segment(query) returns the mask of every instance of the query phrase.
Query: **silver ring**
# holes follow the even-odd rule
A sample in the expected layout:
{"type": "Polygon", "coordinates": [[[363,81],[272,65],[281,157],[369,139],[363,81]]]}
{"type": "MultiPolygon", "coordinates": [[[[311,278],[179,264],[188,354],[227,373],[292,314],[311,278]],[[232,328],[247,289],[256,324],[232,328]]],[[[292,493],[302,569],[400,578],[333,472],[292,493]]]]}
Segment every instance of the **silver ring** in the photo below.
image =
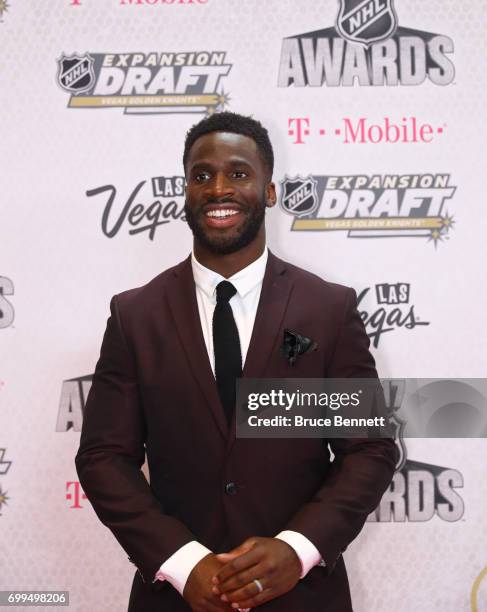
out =
{"type": "Polygon", "coordinates": [[[254,579],[253,581],[256,585],[259,591],[259,593],[262,593],[264,589],[261,583],[258,579],[254,579]]]}

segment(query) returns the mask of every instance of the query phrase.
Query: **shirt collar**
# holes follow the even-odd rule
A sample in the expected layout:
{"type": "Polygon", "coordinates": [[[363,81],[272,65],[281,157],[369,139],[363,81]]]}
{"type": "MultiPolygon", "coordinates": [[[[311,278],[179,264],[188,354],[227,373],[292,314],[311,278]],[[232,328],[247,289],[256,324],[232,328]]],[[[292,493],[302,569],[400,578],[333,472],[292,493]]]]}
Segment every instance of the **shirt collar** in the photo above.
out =
{"type": "Polygon", "coordinates": [[[227,280],[234,285],[240,297],[243,297],[258,285],[263,282],[268,256],[268,250],[266,246],[262,255],[248,266],[241,270],[231,277],[226,279],[218,273],[203,266],[196,258],[193,251],[191,257],[191,262],[194,280],[196,285],[209,297],[215,296],[216,287],[222,280],[227,280]]]}

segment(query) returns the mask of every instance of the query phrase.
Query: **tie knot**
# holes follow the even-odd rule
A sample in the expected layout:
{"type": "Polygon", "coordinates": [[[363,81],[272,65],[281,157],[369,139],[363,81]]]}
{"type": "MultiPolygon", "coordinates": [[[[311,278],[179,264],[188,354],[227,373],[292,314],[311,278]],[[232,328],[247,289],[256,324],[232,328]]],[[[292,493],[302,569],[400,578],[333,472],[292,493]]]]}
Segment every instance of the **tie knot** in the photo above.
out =
{"type": "Polygon", "coordinates": [[[228,281],[222,281],[216,286],[217,303],[224,302],[228,303],[230,299],[234,296],[237,291],[233,284],[228,281]]]}

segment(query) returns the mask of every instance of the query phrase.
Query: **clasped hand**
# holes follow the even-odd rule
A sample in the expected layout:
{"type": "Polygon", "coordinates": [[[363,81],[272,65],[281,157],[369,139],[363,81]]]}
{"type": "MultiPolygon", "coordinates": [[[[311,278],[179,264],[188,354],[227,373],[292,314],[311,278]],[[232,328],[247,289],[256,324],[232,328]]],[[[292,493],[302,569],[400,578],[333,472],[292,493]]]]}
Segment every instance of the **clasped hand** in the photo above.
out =
{"type": "Polygon", "coordinates": [[[298,556],[292,547],[280,539],[260,537],[251,537],[230,552],[216,555],[210,554],[205,557],[195,566],[188,579],[183,595],[195,612],[215,612],[223,610],[253,608],[286,593],[294,587],[300,578],[302,568],[298,556]]]}

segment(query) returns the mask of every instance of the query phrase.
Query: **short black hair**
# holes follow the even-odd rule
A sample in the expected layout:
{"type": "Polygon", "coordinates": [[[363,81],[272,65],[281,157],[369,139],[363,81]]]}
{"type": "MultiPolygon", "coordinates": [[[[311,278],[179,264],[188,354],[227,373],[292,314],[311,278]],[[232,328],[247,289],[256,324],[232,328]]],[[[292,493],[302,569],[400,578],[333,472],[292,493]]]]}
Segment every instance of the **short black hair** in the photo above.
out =
{"type": "Polygon", "coordinates": [[[183,157],[183,165],[185,169],[191,147],[198,138],[204,135],[218,131],[239,134],[249,137],[256,143],[262,160],[265,164],[272,175],[274,164],[274,155],[272,145],[270,141],[267,129],[258,121],[250,117],[231,112],[220,112],[209,116],[191,127],[186,135],[183,157]]]}

